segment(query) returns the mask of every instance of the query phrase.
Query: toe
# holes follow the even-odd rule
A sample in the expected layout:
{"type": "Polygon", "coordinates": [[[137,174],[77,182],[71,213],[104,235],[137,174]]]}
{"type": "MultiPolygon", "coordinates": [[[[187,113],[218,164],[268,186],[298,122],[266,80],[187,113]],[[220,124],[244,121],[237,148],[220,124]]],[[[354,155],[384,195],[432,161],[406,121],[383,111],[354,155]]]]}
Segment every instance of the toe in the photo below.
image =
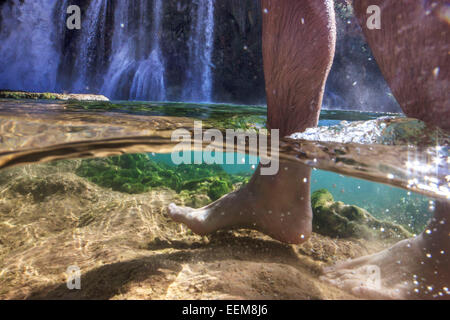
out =
{"type": "Polygon", "coordinates": [[[357,296],[360,297],[368,299],[381,300],[396,300],[403,299],[403,298],[400,293],[402,291],[398,290],[394,290],[385,288],[379,288],[367,286],[360,286],[352,288],[352,293],[357,296]]]}
{"type": "Polygon", "coordinates": [[[168,207],[168,212],[170,217],[174,220],[179,222],[179,220],[181,217],[181,211],[179,207],[173,203],[171,203],[168,207]]]}
{"type": "Polygon", "coordinates": [[[178,207],[176,204],[172,203],[170,203],[168,207],[170,215],[171,214],[175,214],[176,211],[177,213],[178,207]]]}
{"type": "Polygon", "coordinates": [[[168,207],[168,211],[169,215],[174,221],[178,222],[185,223],[191,220],[190,214],[194,211],[194,209],[185,207],[181,207],[176,205],[172,202],[168,207]]]}

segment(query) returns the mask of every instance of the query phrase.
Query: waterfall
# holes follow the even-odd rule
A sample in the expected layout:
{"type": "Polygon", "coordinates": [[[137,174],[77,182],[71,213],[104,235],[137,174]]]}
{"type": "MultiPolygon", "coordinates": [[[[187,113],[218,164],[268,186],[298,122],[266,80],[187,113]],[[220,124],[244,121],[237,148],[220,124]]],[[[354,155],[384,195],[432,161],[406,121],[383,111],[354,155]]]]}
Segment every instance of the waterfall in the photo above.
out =
{"type": "MultiPolygon", "coordinates": [[[[166,63],[172,63],[164,59],[161,41],[172,36],[168,30],[163,30],[164,7],[173,14],[182,11],[179,2],[176,8],[171,8],[161,0],[90,0],[78,1],[82,10],[81,23],[81,30],[70,30],[66,27],[67,7],[75,1],[65,0],[11,0],[0,4],[0,89],[36,91],[87,93],[101,93],[112,99],[130,100],[157,100],[162,101],[166,99],[166,63]]],[[[212,57],[214,42],[214,0],[197,0],[191,3],[192,24],[186,29],[189,34],[186,39],[185,51],[179,52],[180,56],[187,57],[186,66],[179,69],[180,76],[175,99],[210,102],[212,94],[212,57]]],[[[170,75],[173,82],[174,68],[171,64],[170,75]]]]}
{"type": "Polygon", "coordinates": [[[0,88],[4,89],[36,91],[49,91],[55,89],[57,72],[60,56],[57,40],[57,33],[54,24],[54,8],[57,1],[51,0],[15,0],[11,3],[6,3],[1,7],[0,56],[0,88]]]}
{"type": "Polygon", "coordinates": [[[105,78],[101,92],[110,97],[121,99],[146,100],[162,100],[166,99],[165,78],[165,69],[160,44],[160,36],[162,32],[161,16],[163,11],[162,0],[155,0],[151,11],[148,5],[149,1],[142,0],[138,2],[134,1],[132,6],[124,1],[120,2],[116,8],[113,48],[110,66],[105,78]],[[152,24],[148,24],[150,15],[152,24]]]}
{"type": "Polygon", "coordinates": [[[155,0],[153,10],[153,30],[152,49],[147,59],[140,61],[131,86],[130,98],[136,100],[165,100],[165,88],[164,77],[165,69],[162,60],[162,55],[159,40],[162,30],[161,26],[162,4],[162,0],[155,0]]]}
{"type": "Polygon", "coordinates": [[[186,74],[186,79],[183,92],[183,99],[187,101],[195,101],[210,102],[212,94],[212,64],[211,60],[213,51],[214,41],[214,0],[198,0],[196,11],[194,15],[194,22],[188,45],[189,51],[189,65],[186,74]]]}
{"type": "Polygon", "coordinates": [[[102,72],[96,68],[100,64],[99,59],[99,55],[105,52],[106,46],[105,42],[106,16],[107,5],[108,0],[92,0],[86,11],[85,17],[82,20],[82,31],[77,52],[75,64],[76,76],[76,80],[72,88],[72,92],[79,93],[88,92],[90,88],[91,73],[96,73],[96,71],[102,72]]]}

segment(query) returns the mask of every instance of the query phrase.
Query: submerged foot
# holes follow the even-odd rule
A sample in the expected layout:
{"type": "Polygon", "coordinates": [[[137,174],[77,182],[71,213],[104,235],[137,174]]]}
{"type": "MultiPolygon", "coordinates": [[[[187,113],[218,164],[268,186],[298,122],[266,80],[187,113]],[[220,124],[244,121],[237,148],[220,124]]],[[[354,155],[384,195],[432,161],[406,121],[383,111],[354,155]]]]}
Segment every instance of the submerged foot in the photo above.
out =
{"type": "Polygon", "coordinates": [[[390,248],[379,253],[337,264],[336,266],[325,268],[322,280],[362,298],[373,299],[450,299],[450,271],[448,231],[450,220],[442,215],[436,215],[432,223],[423,234],[415,238],[402,241],[390,248]]]}
{"type": "Polygon", "coordinates": [[[218,230],[242,227],[254,229],[262,232],[281,242],[296,244],[302,243],[310,236],[312,227],[312,212],[310,202],[310,179],[311,169],[299,164],[285,163],[281,162],[280,171],[276,176],[261,176],[259,168],[247,186],[237,191],[227,195],[206,207],[196,210],[191,208],[179,207],[174,204],[169,205],[169,214],[171,218],[186,225],[194,232],[201,235],[209,234],[218,230]]]}

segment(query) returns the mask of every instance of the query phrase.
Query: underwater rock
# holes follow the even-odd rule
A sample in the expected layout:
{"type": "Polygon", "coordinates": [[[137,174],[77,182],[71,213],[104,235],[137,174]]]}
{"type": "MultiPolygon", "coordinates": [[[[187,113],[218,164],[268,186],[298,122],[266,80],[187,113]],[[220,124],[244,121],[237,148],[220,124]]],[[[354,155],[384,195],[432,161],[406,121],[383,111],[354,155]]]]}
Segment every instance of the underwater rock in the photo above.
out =
{"type": "Polygon", "coordinates": [[[408,145],[413,144],[419,146],[427,146],[446,145],[450,144],[450,133],[443,130],[437,127],[416,119],[403,118],[386,119],[386,126],[378,140],[379,143],[386,145],[408,145]]]}
{"type": "Polygon", "coordinates": [[[352,205],[346,205],[341,202],[335,202],[333,197],[329,191],[324,188],[313,193],[311,197],[311,201],[314,215],[313,220],[313,231],[322,235],[331,237],[348,238],[379,239],[386,239],[399,240],[414,236],[403,227],[394,223],[385,221],[381,221],[373,217],[370,213],[363,209],[352,205]]]}
{"type": "Polygon", "coordinates": [[[215,179],[212,183],[209,188],[208,195],[213,201],[217,200],[223,196],[231,191],[231,187],[224,181],[215,179]]]}
{"type": "Polygon", "coordinates": [[[49,92],[42,93],[28,92],[22,91],[18,91],[0,90],[0,98],[7,99],[29,99],[36,100],[40,99],[45,100],[61,100],[66,101],[70,100],[81,101],[109,101],[109,99],[103,95],[89,94],[70,94],[48,93],[49,92]]]}
{"type": "Polygon", "coordinates": [[[194,208],[201,208],[211,203],[212,202],[211,198],[208,197],[208,195],[201,193],[199,194],[185,190],[183,190],[179,194],[184,206],[194,208]]]}

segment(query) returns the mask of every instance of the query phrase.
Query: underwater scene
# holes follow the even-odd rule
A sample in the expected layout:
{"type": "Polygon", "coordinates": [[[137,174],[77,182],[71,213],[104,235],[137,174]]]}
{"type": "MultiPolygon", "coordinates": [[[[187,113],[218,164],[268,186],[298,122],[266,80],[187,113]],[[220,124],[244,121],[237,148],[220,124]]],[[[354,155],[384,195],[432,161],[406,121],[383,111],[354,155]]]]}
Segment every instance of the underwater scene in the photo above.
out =
{"type": "MultiPolygon", "coordinates": [[[[446,0],[0,0],[0,304],[5,300],[146,300],[142,306],[156,315],[159,307],[166,318],[276,318],[291,306],[295,315],[309,305],[315,313],[336,308],[317,308],[315,303],[298,300],[450,300],[450,89],[450,3],[446,0]]],[[[27,309],[14,307],[14,313],[27,309]]]]}
{"type": "MultiPolygon", "coordinates": [[[[337,276],[327,277],[323,270],[337,263],[378,253],[429,230],[437,206],[448,203],[448,134],[441,130],[399,115],[341,111],[322,111],[318,128],[306,131],[302,137],[281,138],[279,172],[274,176],[258,177],[260,158],[249,152],[230,152],[235,164],[226,164],[226,152],[217,155],[222,164],[174,164],[172,133],[177,129],[192,130],[195,121],[202,120],[205,127],[248,131],[266,127],[265,107],[253,106],[130,102],[63,102],[47,100],[4,100],[0,102],[1,145],[0,150],[0,298],[5,299],[360,299],[337,276]],[[270,224],[286,221],[288,230],[292,218],[308,202],[312,209],[312,232],[298,243],[277,238],[256,225],[268,218],[270,224]],[[235,225],[227,221],[211,232],[199,229],[176,216],[175,208],[223,210],[218,216],[255,216],[251,223],[243,220],[235,225]],[[242,200],[239,195],[251,187],[253,179],[272,179],[267,190],[260,191],[263,195],[279,197],[281,202],[274,204],[249,192],[242,200]],[[81,271],[82,290],[68,290],[66,283],[69,266],[77,266],[81,271]],[[331,132],[336,141],[330,149],[326,138],[331,132]],[[298,198],[307,187],[300,201],[288,199],[296,187],[293,198],[298,198]],[[408,167],[408,161],[416,161],[417,170],[408,167]]],[[[434,299],[445,297],[445,288],[428,288],[426,279],[418,279],[415,272],[405,271],[400,276],[408,290],[419,290],[434,299]]],[[[372,269],[362,264],[356,268],[361,286],[379,288],[392,282],[392,278],[375,277],[372,269]]],[[[438,248],[437,256],[420,258],[438,270],[435,261],[446,254],[445,248],[438,248]]],[[[393,268],[409,262],[400,254],[396,254],[393,268]]],[[[189,152],[188,157],[192,159],[207,152],[204,148],[189,152]]]]}

